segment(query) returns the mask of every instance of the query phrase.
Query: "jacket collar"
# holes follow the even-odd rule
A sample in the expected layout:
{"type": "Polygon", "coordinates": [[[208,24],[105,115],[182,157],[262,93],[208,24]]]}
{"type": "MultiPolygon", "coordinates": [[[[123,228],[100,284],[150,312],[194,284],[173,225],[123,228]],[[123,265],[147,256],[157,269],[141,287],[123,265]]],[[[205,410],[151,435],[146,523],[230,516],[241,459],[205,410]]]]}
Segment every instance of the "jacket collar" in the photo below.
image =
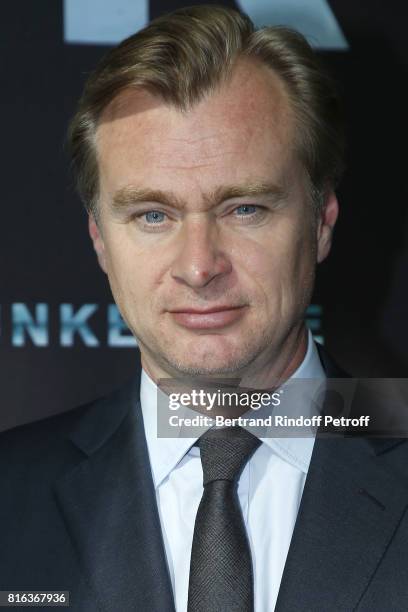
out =
{"type": "MultiPolygon", "coordinates": [[[[275,612],[290,612],[294,610],[347,609],[356,609],[370,583],[385,552],[395,534],[398,525],[408,506],[408,493],[402,468],[406,463],[406,450],[400,439],[330,438],[316,438],[311,462],[283,575],[275,612]]],[[[332,360],[323,347],[319,347],[319,353],[328,377],[337,378],[347,376],[332,360]]]]}
{"type": "Polygon", "coordinates": [[[174,604],[149,460],[139,399],[140,374],[123,389],[86,407],[77,423],[71,430],[68,437],[84,454],[82,461],[62,475],[54,485],[56,500],[87,582],[100,609],[109,612],[135,609],[174,612],[174,604]]]}

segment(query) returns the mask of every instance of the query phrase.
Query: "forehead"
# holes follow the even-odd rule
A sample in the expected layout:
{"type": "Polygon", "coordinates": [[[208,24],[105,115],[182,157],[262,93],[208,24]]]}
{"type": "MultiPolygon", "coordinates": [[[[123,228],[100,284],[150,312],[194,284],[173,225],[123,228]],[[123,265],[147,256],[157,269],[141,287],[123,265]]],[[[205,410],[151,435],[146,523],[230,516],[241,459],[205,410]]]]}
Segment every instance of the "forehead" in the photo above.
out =
{"type": "Polygon", "coordinates": [[[233,172],[234,166],[245,163],[249,173],[257,173],[260,164],[275,165],[291,152],[294,128],[294,122],[288,96],[281,80],[274,72],[265,66],[242,60],[235,68],[231,78],[196,104],[189,110],[184,112],[165,102],[159,97],[142,89],[128,89],[115,98],[103,113],[97,130],[96,139],[101,180],[110,183],[115,177],[116,183],[129,181],[130,164],[136,180],[152,180],[148,170],[186,172],[200,171],[201,175],[208,170],[215,179],[214,173],[233,172]]]}

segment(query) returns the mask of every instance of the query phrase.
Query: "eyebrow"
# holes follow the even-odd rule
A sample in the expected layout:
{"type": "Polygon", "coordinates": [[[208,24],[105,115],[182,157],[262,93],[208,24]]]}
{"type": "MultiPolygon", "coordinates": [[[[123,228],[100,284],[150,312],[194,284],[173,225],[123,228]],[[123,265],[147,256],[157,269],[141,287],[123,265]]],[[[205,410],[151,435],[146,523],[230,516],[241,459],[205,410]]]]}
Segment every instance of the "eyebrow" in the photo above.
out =
{"type": "MultiPolygon", "coordinates": [[[[175,207],[183,210],[187,204],[172,192],[167,192],[160,190],[141,188],[130,185],[118,190],[113,196],[111,201],[111,205],[114,210],[119,211],[133,205],[148,202],[152,202],[164,204],[170,207],[175,207]]],[[[271,197],[275,200],[280,200],[287,196],[287,190],[275,184],[266,182],[252,182],[241,185],[222,186],[217,188],[204,198],[207,205],[211,207],[229,199],[236,198],[259,196],[267,196],[271,197]]]]}

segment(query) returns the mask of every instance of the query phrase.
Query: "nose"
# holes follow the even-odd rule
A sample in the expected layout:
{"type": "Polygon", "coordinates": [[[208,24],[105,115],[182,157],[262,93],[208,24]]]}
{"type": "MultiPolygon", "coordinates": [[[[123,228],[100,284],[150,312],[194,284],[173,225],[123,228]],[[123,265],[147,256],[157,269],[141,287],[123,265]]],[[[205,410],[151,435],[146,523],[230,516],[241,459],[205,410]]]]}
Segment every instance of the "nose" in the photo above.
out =
{"type": "Polygon", "coordinates": [[[216,278],[226,274],[231,270],[231,264],[227,256],[222,250],[220,235],[215,222],[205,213],[197,213],[193,218],[184,220],[183,225],[177,237],[178,243],[178,251],[172,266],[171,273],[173,278],[197,289],[207,285],[216,278]]]}

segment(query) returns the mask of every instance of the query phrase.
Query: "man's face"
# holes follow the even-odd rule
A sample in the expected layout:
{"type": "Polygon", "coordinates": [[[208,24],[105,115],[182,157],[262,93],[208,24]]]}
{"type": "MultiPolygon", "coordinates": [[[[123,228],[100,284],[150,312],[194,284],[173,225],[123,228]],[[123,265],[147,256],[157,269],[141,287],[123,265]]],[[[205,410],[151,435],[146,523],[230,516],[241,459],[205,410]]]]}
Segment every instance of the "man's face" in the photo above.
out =
{"type": "Polygon", "coordinates": [[[202,375],[241,374],[274,363],[299,335],[304,312],[311,297],[316,259],[324,259],[329,247],[321,221],[316,221],[309,201],[306,176],[294,150],[295,126],[287,96],[279,79],[266,68],[242,61],[235,71],[231,81],[186,112],[182,112],[145,91],[125,91],[105,111],[96,136],[100,175],[99,222],[90,221],[90,230],[101,265],[108,275],[114,297],[125,320],[138,340],[146,369],[153,376],[185,374],[202,375]]]}

